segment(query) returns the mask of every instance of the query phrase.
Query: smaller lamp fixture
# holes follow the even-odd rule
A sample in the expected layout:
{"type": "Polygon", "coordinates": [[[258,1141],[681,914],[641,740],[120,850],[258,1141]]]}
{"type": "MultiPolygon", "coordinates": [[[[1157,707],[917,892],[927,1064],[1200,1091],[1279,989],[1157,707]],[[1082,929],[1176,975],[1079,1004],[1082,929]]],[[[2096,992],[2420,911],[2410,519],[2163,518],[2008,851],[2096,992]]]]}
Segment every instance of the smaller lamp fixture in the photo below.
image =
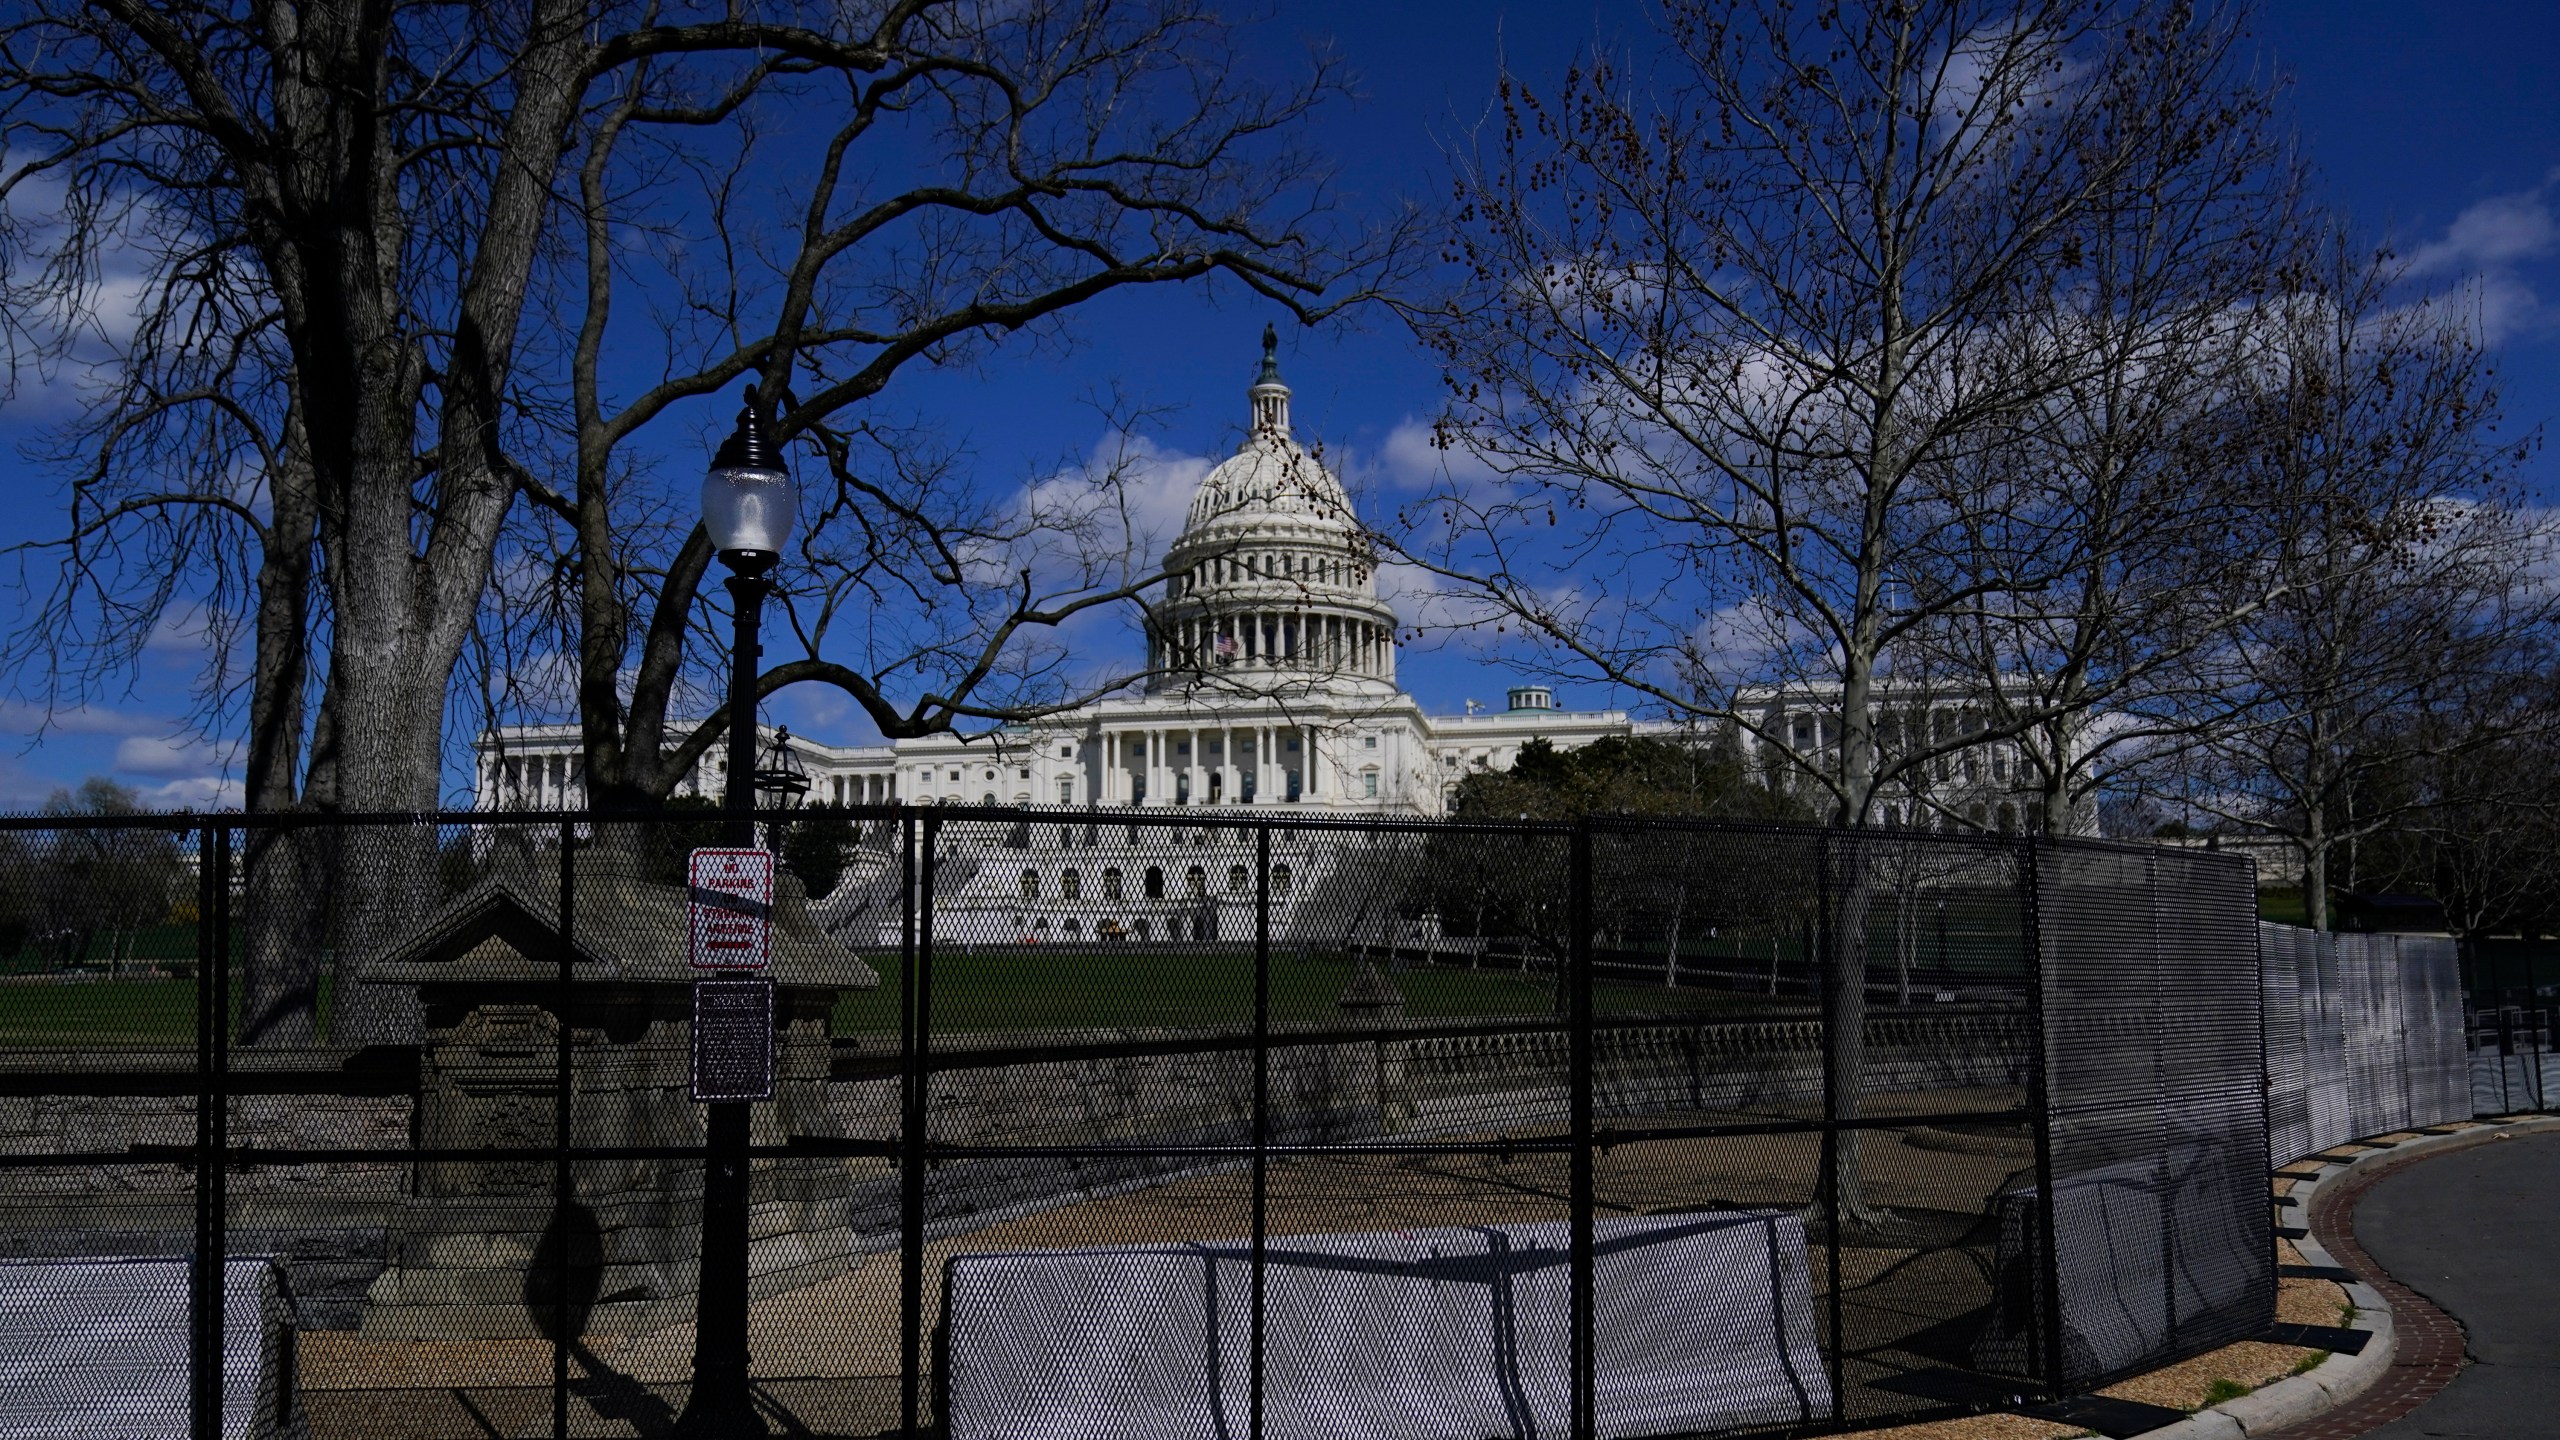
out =
{"type": "Polygon", "coordinates": [[[703,520],[717,551],[735,567],[735,557],[764,557],[762,568],[778,556],[796,520],[797,491],[758,414],[751,386],[732,435],[721,445],[705,478],[702,494],[703,520]]]}
{"type": "Polygon", "coordinates": [[[812,781],[794,747],[787,727],[780,727],[758,762],[752,776],[754,787],[758,792],[772,797],[783,807],[798,806],[812,787],[812,781]]]}

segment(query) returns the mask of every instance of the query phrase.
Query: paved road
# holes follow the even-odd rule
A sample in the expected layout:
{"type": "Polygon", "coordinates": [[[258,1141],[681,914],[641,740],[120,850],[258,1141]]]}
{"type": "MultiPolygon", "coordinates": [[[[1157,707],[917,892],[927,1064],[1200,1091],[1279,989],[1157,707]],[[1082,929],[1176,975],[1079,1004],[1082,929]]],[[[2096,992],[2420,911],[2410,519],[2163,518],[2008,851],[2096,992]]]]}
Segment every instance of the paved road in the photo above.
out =
{"type": "Polygon", "coordinates": [[[2471,1363],[2445,1389],[2410,1413],[2369,1433],[2369,1440],[2433,1440],[2437,1437],[2560,1437],[2560,1131],[2489,1142],[2417,1163],[2375,1184],[2357,1203],[2354,1232],[2367,1253],[2397,1281],[2419,1292],[2463,1324],[2471,1363]]]}

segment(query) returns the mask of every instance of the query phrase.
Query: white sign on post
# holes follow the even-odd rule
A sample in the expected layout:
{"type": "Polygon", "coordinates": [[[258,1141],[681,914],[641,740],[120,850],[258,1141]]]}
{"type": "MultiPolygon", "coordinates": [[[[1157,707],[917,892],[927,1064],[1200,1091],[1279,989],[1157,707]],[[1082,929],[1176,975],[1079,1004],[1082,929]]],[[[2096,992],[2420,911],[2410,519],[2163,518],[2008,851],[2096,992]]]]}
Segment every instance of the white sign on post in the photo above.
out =
{"type": "Polygon", "coordinates": [[[761,970],[769,965],[771,950],[771,919],[775,858],[769,850],[753,848],[705,848],[692,851],[688,863],[690,961],[694,968],[710,970],[761,970]]]}

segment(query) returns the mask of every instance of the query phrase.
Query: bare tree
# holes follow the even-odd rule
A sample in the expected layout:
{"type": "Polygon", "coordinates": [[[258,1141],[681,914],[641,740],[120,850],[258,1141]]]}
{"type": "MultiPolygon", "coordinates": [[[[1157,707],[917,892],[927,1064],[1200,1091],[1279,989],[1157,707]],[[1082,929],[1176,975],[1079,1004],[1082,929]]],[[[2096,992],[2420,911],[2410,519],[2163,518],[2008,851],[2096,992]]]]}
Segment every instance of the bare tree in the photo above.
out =
{"type": "Polygon", "coordinates": [[[1320,53],[1294,85],[1255,85],[1226,25],[1202,5],[919,6],[880,29],[875,56],[728,52],[634,62],[579,136],[573,237],[583,266],[573,303],[567,495],[540,497],[574,533],[578,702],[591,796],[607,807],[654,803],[727,728],[725,710],[672,730],[672,703],[711,550],[699,527],[655,551],[633,548],[626,448],[676,405],[748,381],[800,454],[812,518],[783,577],[796,652],[760,678],[764,694],[798,682],[837,687],[888,737],[1051,714],[1128,682],[1133,673],[1073,664],[1056,631],[1092,611],[1135,605],[1160,579],[1128,507],[1129,463],[1091,466],[1084,483],[989,487],[937,436],[879,404],[907,365],[963,366],[1015,330],[1056,338],[1071,309],[1117,289],[1223,277],[1310,320],[1366,293],[1342,281],[1400,253],[1395,235],[1364,235],[1332,206],[1323,161],[1287,140],[1301,120],[1344,88],[1336,63],[1320,53]],[[669,337],[660,379],[617,395],[608,361],[616,305],[636,299],[653,307],[645,333],[669,337]],[[739,259],[707,273],[687,257],[707,249],[739,259]],[[626,243],[634,226],[663,237],[656,252],[626,243]],[[827,117],[787,138],[776,117],[827,117]],[[765,255],[755,233],[770,224],[780,248],[765,255]]]}
{"type": "MultiPolygon", "coordinates": [[[[26,359],[62,358],[83,334],[138,319],[129,341],[112,349],[118,380],[91,408],[52,612],[91,624],[88,655],[113,658],[125,621],[148,627],[187,582],[255,616],[247,787],[250,803],[423,811],[438,802],[447,682],[474,623],[499,528],[516,488],[509,413],[521,328],[558,156],[595,70],[621,62],[594,43],[587,7],[549,0],[509,7],[119,3],[18,6],[0,32],[0,115],[6,123],[0,298],[26,359]],[[102,309],[97,275],[116,266],[138,299],[124,317],[102,309]]],[[[308,1034],[317,948],[251,938],[251,1036],[308,1034]]],[[[386,853],[336,875],[357,954],[424,899],[386,853]]],[[[642,50],[695,43],[686,27],[642,26],[642,50]]],[[[218,655],[209,687],[219,695],[232,679],[218,655]]],[[[303,874],[305,911],[322,897],[303,874]]],[[[340,1011],[365,1008],[349,986],[340,1011]]]]}
{"type": "MultiPolygon", "coordinates": [[[[1908,680],[1928,678],[1919,636],[2056,581],[2049,507],[2021,452],[2063,396],[2120,363],[2110,328],[2084,324],[2091,229],[2170,181],[2199,209],[2236,206],[2200,172],[2262,163],[2262,96],[2231,76],[2233,18],[2057,0],[2023,9],[1949,1],[1891,6],[1670,6],[1659,65],[1636,75],[1597,59],[1549,101],[1506,78],[1500,135],[1462,162],[1453,255],[1464,281],[1412,319],[1444,361],[1453,395],[1441,439],[1496,473],[1494,482],[1447,486],[1411,509],[1422,535],[1403,556],[1524,630],[1558,668],[1628,686],[1672,713],[1732,725],[1798,762],[1848,823],[1868,821],[1889,783],[1982,736],[1908,733],[1892,754],[1880,745],[1876,694],[1901,656],[1908,680]],[[1803,748],[1744,697],[1813,685],[1837,694],[1838,734],[1803,748]]],[[[2201,247],[2245,222],[2181,214],[2201,247]]]]}
{"type": "MultiPolygon", "coordinates": [[[[2069,557],[2050,546],[2050,491],[2021,460],[2061,397],[2121,361],[2083,325],[2092,227],[2141,203],[2213,209],[2228,190],[2198,177],[2264,159],[2262,89],[2236,73],[2237,16],[2099,1],[1683,4],[1665,5],[1659,51],[1639,66],[1596,57],[1545,99],[1506,76],[1496,132],[1458,162],[1454,290],[1411,316],[1444,363],[1452,395],[1441,438],[1493,476],[1436,490],[1408,516],[1423,526],[1403,557],[1480,606],[1476,619],[1521,628],[1550,666],[1627,687],[1674,716],[1733,726],[1813,779],[1841,823],[1871,824],[1883,800],[1949,754],[2059,717],[2042,703],[2015,707],[1992,734],[1913,723],[1882,744],[1887,695],[1932,683],[1927,636],[2055,584],[2069,557]],[[1816,693],[1838,719],[1802,742],[1757,700],[1781,692],[1816,693]]],[[[1832,1065],[1853,1077],[1863,1063],[1867,903],[1877,880],[1856,865],[1834,880],[1832,1065]]],[[[1854,1185],[1853,1154],[1843,1163],[1843,1219],[1874,1220],[1854,1185]]],[[[2162,224],[2217,228],[2185,213],[2162,224]]]]}
{"type": "Polygon", "coordinates": [[[2153,760],[2230,710],[2202,656],[2227,643],[2233,627],[2283,595],[2292,577],[2273,562],[2300,498],[2254,461],[2260,413],[2248,400],[2266,364],[2263,316],[2284,311],[2313,265],[2301,187],[2260,104],[2202,138],[2207,148],[2140,151],[2113,202],[2091,206],[2066,243],[2065,290],[2032,344],[2073,358],[2064,381],[2034,400],[2013,438],[1968,463],[2000,465],[2022,482],[1945,583],[1972,586],[1979,598],[1916,633],[1916,649],[1980,710],[1990,732],[2015,735],[2045,832],[2068,833],[2096,808],[2098,790],[2114,770],[2138,757],[2153,760]]]}
{"type": "Polygon", "coordinates": [[[2484,740],[2447,744],[2440,754],[2414,758],[2396,774],[2368,774],[2352,807],[2358,813],[2398,811],[2399,822],[2378,833],[2344,839],[2341,885],[2349,894],[2372,889],[2422,892],[2440,903],[2448,931],[2464,939],[2506,934],[2548,934],[2560,912],[2560,727],[2552,724],[2551,667],[2546,657],[2508,693],[2493,697],[2482,716],[2468,718],[2493,732],[2484,740]]]}
{"type": "MultiPolygon", "coordinates": [[[[203,697],[216,710],[247,694],[249,805],[418,812],[438,803],[457,664],[519,653],[488,587],[519,497],[564,526],[579,700],[606,799],[665,793],[664,733],[708,547],[651,544],[669,517],[632,442],[683,402],[746,381],[830,480],[800,559],[823,603],[807,660],[767,681],[834,680],[906,734],[949,724],[989,676],[1021,670],[1019,636],[1136,590],[1089,577],[1047,594],[991,563],[1039,529],[980,506],[864,410],[911,361],[949,365],[1119,287],[1225,275],[1312,318],[1329,270],[1323,173],[1286,136],[1340,81],[1321,57],[1303,84],[1266,92],[1238,80],[1225,26],[1193,0],[714,5],[340,2],[21,5],[0,28],[0,319],[21,375],[97,364],[106,379],[62,442],[75,473],[71,521],[20,576],[36,614],[10,658],[40,662],[48,702],[117,682],[143,639],[181,609],[202,612],[216,642],[203,697]],[[829,606],[903,595],[998,620],[953,626],[976,660],[935,670],[953,640],[863,670],[818,659],[829,606]],[[658,338],[662,376],[626,387],[633,328],[658,338]],[[638,296],[646,326],[614,328],[615,298],[638,296]],[[883,676],[923,680],[912,703],[891,705],[883,676]],[[241,674],[229,642],[246,633],[254,656],[241,674]]],[[[253,914],[283,915],[336,889],[340,955],[364,955],[424,903],[430,846],[322,865],[252,843],[253,914]]],[[[283,931],[250,937],[248,1034],[307,1036],[321,945],[283,931]]],[[[372,997],[341,988],[354,1032],[396,1034],[401,1021],[360,1015],[372,997]]]]}
{"type": "Polygon", "coordinates": [[[2539,709],[2515,704],[2556,613],[2545,577],[2553,535],[2523,504],[2515,469],[2536,441],[2500,442],[2489,362],[2467,317],[2395,294],[2400,269],[2387,254],[2360,254],[2343,238],[2333,240],[2316,282],[2265,324],[2270,327],[2269,368],[2257,395],[2252,475],[2271,492],[2290,497],[2289,520],[2273,557],[2275,595],[2201,663],[2239,711],[2209,728],[2176,769],[2186,803],[2206,815],[2284,837],[2301,854],[2308,923],[2329,928],[2331,865],[2338,850],[2405,823],[2438,800],[2432,787],[2399,783],[2412,771],[2542,723],[2539,709]]]}

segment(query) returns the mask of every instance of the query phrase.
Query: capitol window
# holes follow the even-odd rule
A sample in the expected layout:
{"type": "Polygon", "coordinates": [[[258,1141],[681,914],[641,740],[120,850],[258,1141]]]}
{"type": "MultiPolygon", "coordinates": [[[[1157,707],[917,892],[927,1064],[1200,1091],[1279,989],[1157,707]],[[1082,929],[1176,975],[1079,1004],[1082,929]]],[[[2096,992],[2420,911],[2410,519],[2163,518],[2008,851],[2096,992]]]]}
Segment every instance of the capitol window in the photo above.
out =
{"type": "Polygon", "coordinates": [[[1022,899],[1035,900],[1040,897],[1041,889],[1040,879],[1036,871],[1028,869],[1021,872],[1020,885],[1022,899]]]}
{"type": "Polygon", "coordinates": [[[1206,872],[1203,867],[1195,865],[1188,868],[1186,875],[1186,884],[1189,895],[1195,898],[1205,897],[1208,893],[1206,872]]]}
{"type": "Polygon", "coordinates": [[[1231,865],[1228,875],[1228,889],[1231,894],[1243,894],[1249,891],[1251,884],[1251,872],[1244,864],[1231,865]]]}
{"type": "Polygon", "coordinates": [[[1271,872],[1271,893],[1276,896],[1284,896],[1288,894],[1292,880],[1292,872],[1289,865],[1282,863],[1273,866],[1271,872]]]}
{"type": "Polygon", "coordinates": [[[1376,799],[1379,795],[1379,772],[1373,768],[1362,772],[1364,798],[1376,799]]]}
{"type": "Polygon", "coordinates": [[[1102,877],[1104,899],[1111,901],[1123,900],[1123,874],[1117,867],[1110,867],[1103,870],[1102,877]]]}
{"type": "Polygon", "coordinates": [[[1143,882],[1145,897],[1149,899],[1163,899],[1165,882],[1163,870],[1157,866],[1150,866],[1145,870],[1143,882]]]}
{"type": "Polygon", "coordinates": [[[1069,868],[1062,872],[1060,880],[1060,898],[1069,902],[1081,899],[1081,874],[1077,868],[1069,868]]]}

